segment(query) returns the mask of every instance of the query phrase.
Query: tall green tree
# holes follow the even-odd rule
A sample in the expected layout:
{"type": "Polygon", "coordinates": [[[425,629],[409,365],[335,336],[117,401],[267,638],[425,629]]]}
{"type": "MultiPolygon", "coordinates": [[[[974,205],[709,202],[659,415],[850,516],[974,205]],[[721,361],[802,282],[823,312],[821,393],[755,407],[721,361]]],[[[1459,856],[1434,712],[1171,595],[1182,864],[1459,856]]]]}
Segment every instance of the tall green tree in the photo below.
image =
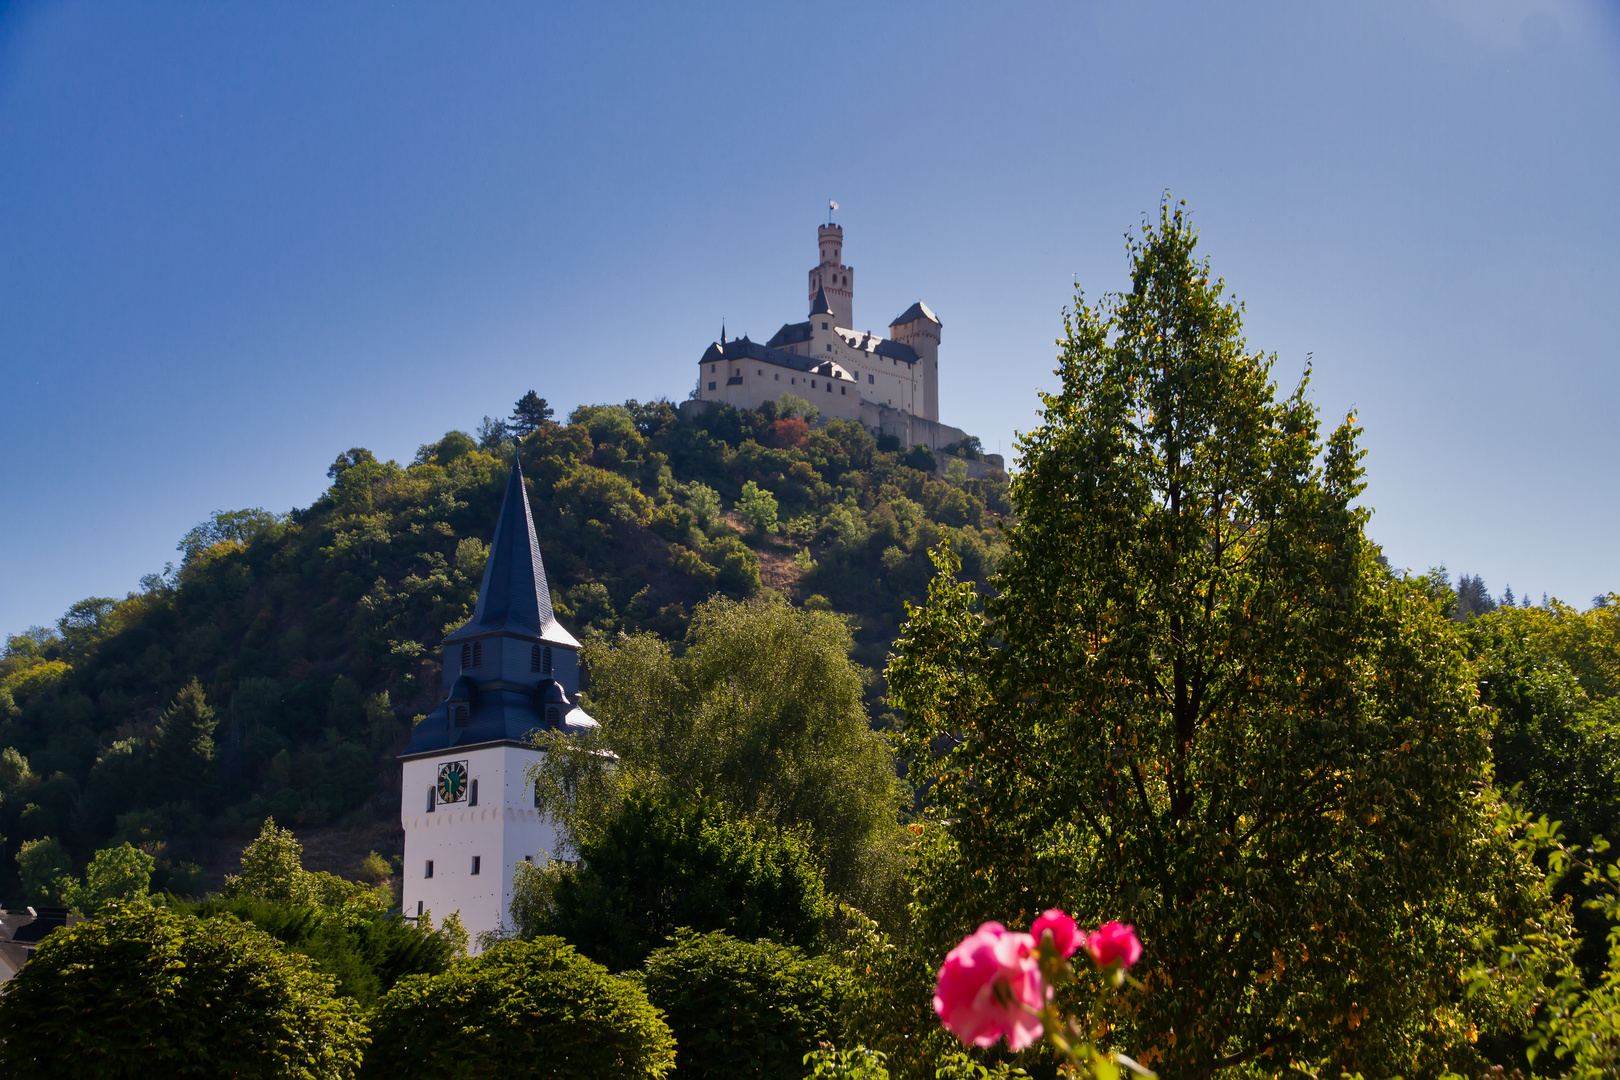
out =
{"type": "Polygon", "coordinates": [[[160,715],[152,746],[153,783],[157,802],[205,802],[212,792],[215,749],[213,734],[218,722],[214,710],[209,706],[199,681],[194,676],[178,693],[167,709],[160,715]]]}
{"type": "Polygon", "coordinates": [[[83,883],[75,882],[66,889],[66,900],[86,914],[94,914],[110,902],[145,903],[148,898],[155,858],[127,842],[96,852],[86,868],[83,883]]]}
{"type": "Polygon", "coordinates": [[[588,705],[603,726],[583,739],[541,737],[550,750],[536,772],[542,798],[578,844],[599,836],[618,815],[625,791],[656,790],[675,804],[713,798],[733,815],[806,835],[836,892],[871,903],[893,864],[900,794],[890,746],[869,724],[862,696],[863,673],[850,659],[851,638],[847,623],[832,613],[801,610],[781,602],[733,602],[717,596],[697,608],[682,655],[652,633],[587,644],[583,656],[592,673],[588,705]]]}
{"type": "Polygon", "coordinates": [[[526,936],[549,932],[563,936],[588,956],[618,972],[638,966],[678,928],[728,932],[747,941],[765,937],[790,946],[816,946],[834,914],[815,861],[798,836],[728,816],[716,802],[705,799],[674,806],[657,792],[630,794],[618,816],[601,833],[581,844],[579,865],[548,878],[547,871],[523,867],[512,909],[526,936]],[[534,918],[538,899],[546,909],[534,918]],[[543,889],[544,898],[526,895],[543,889]]]}
{"type": "Polygon", "coordinates": [[[888,673],[921,784],[937,808],[917,875],[916,923],[938,955],[984,918],[1022,925],[1053,904],[1087,919],[1133,922],[1147,949],[1137,973],[1148,989],[1116,1007],[1073,1002],[1167,1076],[1205,1076],[1236,1065],[1278,1071],[1293,1060],[1327,1072],[1426,1073],[1472,1061],[1474,1033],[1525,1024],[1500,995],[1465,998],[1463,974],[1482,935],[1511,939],[1529,919],[1550,919],[1541,876],[1513,844],[1489,784],[1488,711],[1479,707],[1457,629],[1423,590],[1389,575],[1365,537],[1358,428],[1349,416],[1324,439],[1303,387],[1279,397],[1269,359],[1246,346],[1237,305],[1194,253],[1196,238],[1180,207],[1169,203],[1130,245],[1130,291],[1066,313],[1057,393],[1045,396],[1042,423],[1022,441],[1009,553],[986,596],[955,580],[952,558],[907,626],[888,673]]]}
{"type": "Polygon", "coordinates": [[[544,398],[539,397],[535,391],[530,390],[515,404],[511,419],[510,429],[521,438],[526,438],[554,416],[554,410],[544,398]]]}

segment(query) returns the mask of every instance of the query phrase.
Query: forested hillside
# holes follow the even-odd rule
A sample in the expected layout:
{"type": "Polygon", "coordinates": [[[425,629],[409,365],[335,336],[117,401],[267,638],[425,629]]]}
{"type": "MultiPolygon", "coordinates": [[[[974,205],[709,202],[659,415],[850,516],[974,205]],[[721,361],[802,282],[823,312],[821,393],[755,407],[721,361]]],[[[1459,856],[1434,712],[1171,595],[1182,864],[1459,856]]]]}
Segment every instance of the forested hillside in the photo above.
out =
{"type": "Polygon", "coordinates": [[[969,481],[961,464],[942,471],[928,450],[881,444],[854,423],[816,424],[812,409],[795,399],[751,413],[722,408],[684,419],[668,401],[580,407],[562,424],[530,393],[508,423],[486,421],[478,438],[453,430],[402,465],[354,447],[329,468],[330,488],[310,507],[281,514],[257,509],[218,513],[181,541],[182,560],[122,599],[92,597],[74,605],[55,627],[10,636],[0,669],[0,901],[14,903],[107,844],[128,840],[159,858],[155,887],[196,890],[220,838],[249,836],[267,815],[296,827],[366,829],[397,815],[397,751],[414,717],[430,709],[439,687],[438,642],[471,613],[511,454],[521,455],[559,617],[581,638],[645,629],[679,641],[697,602],[716,592],[739,598],[774,589],[803,605],[845,613],[855,630],[856,658],[874,673],[869,698],[881,724],[879,672],[908,600],[920,599],[933,572],[926,550],[948,536],[971,576],[983,580],[1005,548],[996,521],[1011,510],[1004,475],[969,481]],[[34,841],[21,873],[15,855],[34,841]]]}

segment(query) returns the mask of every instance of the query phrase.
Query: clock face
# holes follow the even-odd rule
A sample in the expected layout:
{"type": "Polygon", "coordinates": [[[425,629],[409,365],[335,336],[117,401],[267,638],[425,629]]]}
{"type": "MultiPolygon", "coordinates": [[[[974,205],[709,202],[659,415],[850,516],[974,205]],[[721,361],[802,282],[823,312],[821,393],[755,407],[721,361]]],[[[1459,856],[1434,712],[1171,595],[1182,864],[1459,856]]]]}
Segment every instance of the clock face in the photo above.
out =
{"type": "Polygon", "coordinates": [[[438,800],[444,803],[455,803],[463,801],[466,797],[468,782],[468,762],[464,760],[444,763],[440,767],[438,774],[438,800]]]}

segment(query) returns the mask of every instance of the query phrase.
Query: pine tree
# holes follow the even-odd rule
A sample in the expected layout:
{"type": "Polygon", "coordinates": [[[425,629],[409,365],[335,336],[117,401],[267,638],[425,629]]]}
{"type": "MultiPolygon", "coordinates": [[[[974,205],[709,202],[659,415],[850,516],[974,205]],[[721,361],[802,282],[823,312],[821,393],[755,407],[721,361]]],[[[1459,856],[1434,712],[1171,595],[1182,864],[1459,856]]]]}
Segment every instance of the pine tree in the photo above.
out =
{"type": "Polygon", "coordinates": [[[520,438],[524,438],[536,431],[542,424],[553,417],[554,411],[545,399],[538,396],[535,391],[529,390],[515,405],[512,417],[511,428],[520,438]]]}
{"type": "Polygon", "coordinates": [[[196,801],[211,789],[212,763],[215,756],[215,745],[212,735],[217,725],[216,712],[207,704],[201,684],[194,677],[180,692],[159,718],[157,732],[153,740],[153,779],[157,786],[156,802],[196,801]]]}

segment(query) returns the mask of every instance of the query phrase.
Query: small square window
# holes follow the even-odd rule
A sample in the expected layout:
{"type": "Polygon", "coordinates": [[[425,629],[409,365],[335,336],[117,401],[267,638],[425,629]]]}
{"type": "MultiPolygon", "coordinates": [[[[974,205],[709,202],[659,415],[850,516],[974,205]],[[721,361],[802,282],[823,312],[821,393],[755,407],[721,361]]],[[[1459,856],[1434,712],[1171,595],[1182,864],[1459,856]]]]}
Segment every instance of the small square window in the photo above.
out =
{"type": "Polygon", "coordinates": [[[708,390],[713,392],[716,388],[716,382],[710,381],[708,384],[708,390]]]}
{"type": "Polygon", "coordinates": [[[474,855],[471,861],[471,875],[479,875],[481,872],[481,856],[474,855]]]}
{"type": "Polygon", "coordinates": [[[828,329],[828,322],[821,322],[821,329],[825,330],[828,329]]]}
{"type": "Polygon", "coordinates": [[[424,875],[424,879],[430,879],[434,877],[434,860],[426,860],[425,864],[424,875]]]}

